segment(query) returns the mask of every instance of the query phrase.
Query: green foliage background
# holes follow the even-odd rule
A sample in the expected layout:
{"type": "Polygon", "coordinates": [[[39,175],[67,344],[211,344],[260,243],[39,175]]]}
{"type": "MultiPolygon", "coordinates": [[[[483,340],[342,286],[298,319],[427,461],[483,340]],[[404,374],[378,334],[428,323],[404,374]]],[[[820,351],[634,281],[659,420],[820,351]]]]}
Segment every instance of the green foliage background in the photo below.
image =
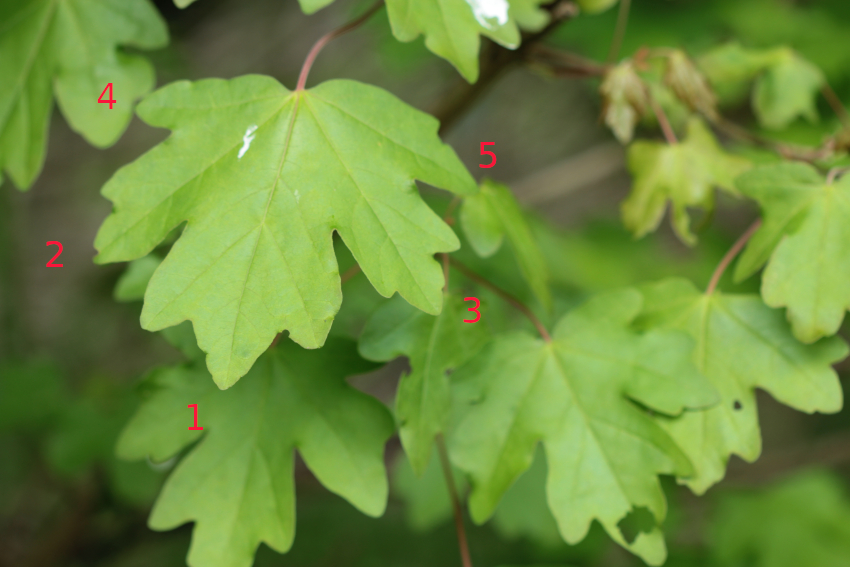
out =
{"type": "MultiPolygon", "coordinates": [[[[810,166],[779,164],[774,152],[721,135],[722,147],[687,105],[710,114],[713,103],[701,90],[678,92],[661,64],[633,68],[631,57],[643,47],[682,49],[711,82],[723,115],[773,143],[817,147],[840,129],[839,121],[817,90],[822,79],[850,106],[850,4],[842,0],[634,0],[620,55],[626,60],[614,79],[561,79],[539,62],[509,67],[442,136],[460,162],[433,135],[437,125],[406,107],[411,126],[441,161],[426,172],[415,156],[377,167],[401,186],[415,178],[464,194],[473,190],[462,167],[481,179],[479,143],[492,141],[499,160],[478,192],[454,211],[456,243],[446,231],[416,242],[422,267],[411,272],[432,295],[413,296],[411,282],[379,280],[385,269],[367,264],[379,245],[328,237],[324,260],[336,256],[340,275],[359,261],[365,272],[345,282],[333,324],[318,310],[296,321],[330,336],[323,350],[305,351],[290,341],[262,355],[276,328],[246,332],[251,349],[237,370],[205,360],[188,321],[150,334],[141,302],[152,276],[181,235],[170,226],[119,242],[100,233],[100,259],[135,261],[95,266],[92,242],[113,205],[99,194],[147,197],[133,191],[155,171],[142,159],[110,180],[116,171],[166,139],[169,120],[196,120],[189,151],[224,139],[241,146],[244,126],[208,133],[211,118],[164,110],[162,90],[140,106],[137,121],[128,104],[156,85],[263,73],[292,89],[311,42],[365,10],[368,1],[205,0],[155,3],[162,21],[147,2],[106,2],[116,8],[87,37],[71,26],[71,12],[98,14],[91,1],[67,0],[32,58],[39,70],[25,86],[0,80],[0,423],[0,566],[178,566],[248,565],[254,536],[263,537],[253,565],[384,567],[459,564],[450,503],[433,443],[450,425],[462,433],[447,440],[457,483],[469,506],[467,531],[475,566],[638,566],[661,559],[663,529],[669,566],[850,566],[850,418],[839,402],[848,384],[846,307],[850,306],[849,174],[828,190],[810,166]],[[597,443],[623,459],[584,471],[569,459],[577,439],[563,439],[549,420],[572,403],[558,388],[558,362],[599,377],[580,394],[597,420],[616,414],[653,443],[681,442],[650,466],[614,435],[597,443]],[[453,257],[529,305],[556,339],[551,347],[536,338],[535,327],[490,290],[452,268],[450,292],[439,294],[442,275],[423,258],[458,245],[453,257]],[[231,448],[250,477],[252,508],[240,509],[231,491],[201,478],[231,448]],[[594,510],[570,504],[568,487],[595,483],[600,469],[633,483],[617,501],[617,482],[604,489],[609,515],[593,522],[594,510]],[[760,212],[766,221],[711,298],[701,294],[721,257],[760,212]],[[82,102],[120,75],[131,86],[106,124],[82,102]],[[646,100],[632,87],[639,71],[683,141],[673,148],[663,142],[646,100]],[[653,339],[670,355],[653,363],[667,387],[638,385],[622,368],[651,357],[653,339]],[[599,370],[587,357],[611,343],[626,360],[599,370]],[[467,295],[481,299],[481,325],[463,326],[467,295]],[[200,424],[213,430],[199,443],[184,396],[200,404],[200,424]],[[398,392],[413,397],[425,383],[436,385],[420,405],[393,405],[398,392]],[[705,451],[694,441],[709,421],[724,434],[705,451]],[[63,268],[46,269],[49,239],[63,242],[63,268]],[[513,411],[511,444],[495,455],[499,427],[513,411]],[[310,387],[334,410],[318,419],[308,403],[310,387]],[[523,383],[539,388],[521,407],[514,402],[523,383]],[[250,460],[254,448],[277,459],[261,467],[250,460]],[[35,120],[21,120],[19,100],[32,102],[35,120]],[[337,450],[328,451],[327,430],[342,431],[337,450]],[[146,32],[122,24],[127,14],[147,23],[146,32]],[[734,181],[750,162],[768,167],[734,181]],[[220,537],[234,526],[241,548],[220,537]],[[818,244],[824,226],[839,245],[818,244]],[[825,291],[814,305],[808,299],[815,283],[825,291]],[[287,513],[266,513],[273,500],[287,513]],[[703,360],[688,361],[695,344],[703,360]],[[257,409],[271,399],[275,412],[257,409]],[[669,207],[675,222],[661,222],[669,207]]],[[[385,89],[413,108],[434,114],[480,72],[495,44],[515,46],[519,29],[541,29],[539,2],[516,2],[515,20],[494,34],[472,21],[456,54],[423,0],[417,17],[392,24],[384,10],[322,51],[307,85],[348,78],[385,89]],[[467,50],[480,41],[483,63],[467,50]]],[[[613,1],[582,0],[583,13],[547,37],[546,44],[604,62],[619,15],[613,1]]],[[[57,2],[34,0],[25,27],[10,17],[19,1],[0,0],[0,77],[13,76],[22,51],[57,2]]],[[[450,194],[420,185],[424,201],[440,217],[449,207],[450,194]]],[[[242,79],[242,94],[263,98],[262,88],[282,90],[274,80],[242,79]]],[[[153,288],[172,292],[180,270],[158,272],[153,288]]],[[[361,132],[352,143],[352,163],[369,160],[361,132]]],[[[335,279],[306,278],[318,297],[336,286],[335,279]]],[[[345,82],[339,100],[368,95],[345,82]]],[[[391,16],[411,7],[402,0],[387,0],[391,16]]],[[[276,157],[258,138],[252,157],[276,157]]],[[[437,218],[417,201],[417,219],[437,218]]],[[[840,151],[826,166],[850,164],[840,151]]],[[[214,305],[219,288],[202,289],[214,305]]],[[[182,203],[206,211],[204,199],[182,203]]],[[[208,230],[222,229],[214,214],[208,230]]]]}

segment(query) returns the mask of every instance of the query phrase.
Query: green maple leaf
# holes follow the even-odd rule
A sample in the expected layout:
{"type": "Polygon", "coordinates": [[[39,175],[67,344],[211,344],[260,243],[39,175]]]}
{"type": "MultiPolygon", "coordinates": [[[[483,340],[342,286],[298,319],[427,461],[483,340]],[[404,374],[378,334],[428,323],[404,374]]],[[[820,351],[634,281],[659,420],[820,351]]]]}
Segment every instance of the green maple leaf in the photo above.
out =
{"type": "Polygon", "coordinates": [[[812,122],[817,120],[816,98],[825,80],[822,71],[790,48],[780,47],[769,49],[748,49],[735,42],[730,42],[710,51],[700,59],[699,64],[711,83],[724,99],[734,101],[745,95],[750,83],[754,85],[752,96],[752,107],[761,125],[773,129],[783,129],[798,117],[802,116],[812,122]]]}
{"type": "Polygon", "coordinates": [[[847,567],[850,556],[850,502],[841,478],[831,472],[817,469],[800,473],[768,489],[728,494],[722,500],[712,520],[710,540],[719,565],[751,565],[755,567],[797,567],[801,565],[816,565],[822,567],[847,567]]]}
{"type": "Polygon", "coordinates": [[[148,284],[141,320],[143,328],[157,330],[192,319],[200,348],[209,354],[207,364],[217,384],[224,389],[239,380],[282,329],[305,348],[321,347],[342,300],[331,232],[337,231],[379,293],[387,297],[397,291],[415,306],[435,315],[441,310],[443,274],[432,254],[458,249],[456,234],[419,198],[414,179],[466,195],[478,191],[473,180],[451,149],[438,140],[436,120],[409,107],[385,91],[353,81],[330,81],[307,91],[291,92],[269,76],[247,76],[235,79],[175,83],[152,94],[139,105],[138,114],[149,124],[173,130],[170,138],[115,174],[102,191],[116,206],[101,228],[95,242],[98,263],[132,260],[148,253],[174,228],[188,220],[186,228],[148,284]]]}
{"type": "Polygon", "coordinates": [[[715,407],[669,419],[661,418],[661,423],[694,463],[695,474],[681,481],[699,494],[724,477],[726,464],[733,453],[750,462],[757,459],[761,451],[761,440],[754,388],[763,388],[779,401],[801,411],[831,413],[842,408],[842,390],[832,364],[847,356],[847,345],[839,338],[826,339],[813,345],[803,345],[795,339],[779,311],[770,309],[755,295],[702,294],[688,280],[672,279],[642,288],[645,304],[641,322],[645,326],[677,329],[689,333],[697,342],[694,359],[698,368],[720,392],[721,402],[715,407]]]}
{"type": "Polygon", "coordinates": [[[639,238],[659,227],[669,200],[672,208],[672,225],[677,234],[684,243],[693,244],[697,241],[691,230],[688,207],[701,207],[709,211],[714,207],[714,186],[735,194],[734,179],[750,167],[750,162],[743,158],[725,153],[701,119],[694,118],[689,122],[686,139],[677,145],[648,141],[639,141],[632,144],[628,152],[628,166],[634,178],[632,191],[621,207],[624,224],[639,238]]]}
{"type": "Polygon", "coordinates": [[[828,184],[813,167],[800,163],[784,163],[760,167],[740,177],[737,184],[742,193],[758,202],[763,210],[763,226],[754,234],[736,267],[735,278],[741,281],[768,262],[762,281],[762,295],[766,303],[773,307],[788,307],[787,315],[796,337],[803,342],[809,343],[837,332],[846,310],[850,309],[850,191],[850,174],[828,184]]]}
{"type": "Polygon", "coordinates": [[[476,81],[479,73],[478,56],[481,35],[485,35],[503,46],[513,49],[520,44],[520,35],[508,0],[386,0],[390,23],[394,35],[399,41],[409,42],[424,34],[426,47],[455,66],[464,78],[471,83],[476,81]]]}
{"type": "Polygon", "coordinates": [[[479,256],[486,258],[496,253],[501,246],[506,234],[511,244],[522,274],[537,297],[546,308],[551,308],[552,300],[549,288],[549,273],[545,258],[535,239],[519,205],[508,187],[485,178],[481,184],[479,193],[465,198],[460,213],[461,224],[470,244],[479,256]]]}
{"type": "Polygon", "coordinates": [[[118,45],[149,49],[163,47],[168,41],[167,27],[149,0],[14,0],[0,3],[0,98],[0,175],[4,169],[19,188],[26,189],[32,184],[42,167],[46,151],[47,131],[55,93],[59,106],[72,129],[81,134],[90,143],[101,148],[110,146],[120,137],[131,119],[134,101],[154,87],[154,70],[145,58],[120,51],[118,45]],[[96,101],[108,83],[113,83],[113,99],[117,101],[112,108],[96,101]]]}
{"type": "Polygon", "coordinates": [[[538,440],[543,442],[549,467],[547,486],[548,503],[566,542],[574,543],[584,538],[593,519],[597,519],[613,539],[654,565],[662,563],[666,553],[659,526],[667,509],[656,474],[689,475],[693,470],[685,454],[649,414],[633,402],[672,416],[686,409],[710,406],[718,397],[709,383],[698,374],[691,361],[693,341],[683,333],[664,330],[639,335],[628,327],[641,308],[641,295],[631,289],[597,296],[561,319],[549,344],[521,332],[498,337],[452,375],[456,403],[455,424],[449,440],[452,462],[468,474],[472,487],[468,506],[475,522],[486,521],[511,483],[531,464],[538,440]],[[617,524],[636,507],[648,507],[657,521],[650,533],[641,533],[631,544],[626,541],[617,524]]]}
{"type": "Polygon", "coordinates": [[[488,338],[486,327],[480,323],[472,324],[462,322],[469,315],[461,298],[447,294],[442,312],[437,316],[428,315],[414,308],[396,296],[377,309],[367,322],[360,339],[359,351],[367,360],[388,361],[404,355],[410,358],[411,372],[400,379],[396,396],[396,414],[401,442],[415,472],[422,475],[430,460],[434,437],[445,430],[450,418],[452,405],[448,374],[475,354],[488,338]]]}
{"type": "Polygon", "coordinates": [[[776,129],[783,129],[800,115],[813,123],[818,119],[816,100],[825,79],[821,70],[789,48],[782,48],[775,51],[771,64],[756,82],[753,93],[753,107],[760,123],[767,128],[776,129]]]}
{"type": "Polygon", "coordinates": [[[151,513],[148,525],[157,530],[171,529],[191,520],[196,523],[188,558],[191,567],[250,567],[256,548],[262,542],[282,553],[292,546],[295,526],[294,455],[296,448],[314,475],[330,490],[340,495],[369,516],[382,515],[389,490],[383,461],[384,443],[393,432],[392,417],[381,403],[347,385],[345,375],[368,371],[375,366],[358,358],[353,341],[331,338],[322,351],[307,351],[286,340],[261,357],[246,378],[226,393],[216,389],[201,366],[184,366],[155,371],[143,385],[144,402],[119,439],[117,450],[120,458],[166,460],[200,439],[169,477],[151,513]],[[189,431],[194,413],[186,405],[198,403],[198,424],[204,431],[189,431]]]}

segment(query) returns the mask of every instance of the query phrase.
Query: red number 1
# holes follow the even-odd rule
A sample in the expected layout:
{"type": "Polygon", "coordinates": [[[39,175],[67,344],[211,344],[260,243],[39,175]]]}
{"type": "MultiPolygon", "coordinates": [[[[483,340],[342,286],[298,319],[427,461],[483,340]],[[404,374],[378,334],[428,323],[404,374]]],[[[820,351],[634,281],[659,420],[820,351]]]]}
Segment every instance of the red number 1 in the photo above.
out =
{"type": "Polygon", "coordinates": [[[189,408],[194,408],[194,425],[193,427],[189,427],[188,430],[203,430],[203,427],[198,427],[198,404],[192,404],[187,406],[189,408]]]}
{"type": "Polygon", "coordinates": [[[477,316],[474,320],[468,320],[464,319],[463,321],[466,323],[474,323],[480,320],[480,313],[478,310],[480,306],[480,302],[477,298],[473,297],[464,298],[464,301],[475,301],[476,304],[475,307],[466,309],[469,311],[475,312],[477,316]]]}
{"type": "Polygon", "coordinates": [[[113,109],[113,104],[117,103],[117,101],[113,99],[113,83],[109,83],[103,91],[98,99],[98,103],[109,103],[109,109],[113,109]],[[108,90],[109,96],[109,100],[103,100],[103,96],[107,93],[108,90]]]}

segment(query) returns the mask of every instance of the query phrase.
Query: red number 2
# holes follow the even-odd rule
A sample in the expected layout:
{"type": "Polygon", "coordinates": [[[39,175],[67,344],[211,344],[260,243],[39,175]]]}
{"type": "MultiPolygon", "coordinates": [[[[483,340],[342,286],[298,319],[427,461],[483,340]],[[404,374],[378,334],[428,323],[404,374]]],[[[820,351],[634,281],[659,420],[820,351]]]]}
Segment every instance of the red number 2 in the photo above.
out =
{"type": "Polygon", "coordinates": [[[495,145],[495,142],[482,142],[480,148],[480,155],[488,155],[492,157],[492,161],[488,164],[480,164],[479,167],[482,168],[492,168],[496,163],[497,159],[495,153],[491,151],[486,151],[483,146],[490,145],[495,145]]]}
{"type": "Polygon", "coordinates": [[[108,84],[101,94],[97,102],[100,103],[109,103],[109,109],[113,109],[113,104],[117,103],[117,101],[113,99],[113,83],[108,83],[108,84]],[[103,100],[103,96],[107,93],[108,90],[109,96],[109,100],[103,100]]]}
{"type": "Polygon", "coordinates": [[[63,250],[63,247],[61,243],[57,241],[49,241],[45,244],[48,246],[53,245],[57,245],[59,249],[57,253],[50,259],[46,265],[46,267],[63,267],[63,264],[54,264],[53,262],[59,257],[63,250]]]}
{"type": "Polygon", "coordinates": [[[466,323],[474,323],[479,321],[481,315],[478,310],[480,306],[480,302],[477,298],[473,297],[464,298],[464,301],[475,301],[475,307],[466,309],[469,311],[475,312],[477,316],[474,320],[468,320],[464,319],[463,321],[466,323]]]}
{"type": "Polygon", "coordinates": [[[194,425],[193,427],[189,427],[188,430],[203,430],[203,427],[198,427],[198,404],[191,404],[186,407],[190,408],[194,408],[194,425]]]}

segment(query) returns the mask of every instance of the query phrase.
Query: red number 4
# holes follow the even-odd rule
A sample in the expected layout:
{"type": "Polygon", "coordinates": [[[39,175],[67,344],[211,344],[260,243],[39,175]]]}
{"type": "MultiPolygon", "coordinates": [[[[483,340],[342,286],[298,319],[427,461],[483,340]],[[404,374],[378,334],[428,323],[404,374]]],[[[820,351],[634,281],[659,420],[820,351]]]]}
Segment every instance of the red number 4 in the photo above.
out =
{"type": "Polygon", "coordinates": [[[113,106],[117,101],[113,99],[113,83],[109,83],[103,91],[98,99],[98,103],[109,103],[109,109],[113,109],[113,106]],[[103,98],[108,90],[109,95],[109,99],[105,100],[103,98]]]}
{"type": "Polygon", "coordinates": [[[495,165],[497,160],[496,155],[493,151],[485,151],[484,146],[489,145],[495,145],[495,142],[482,142],[480,148],[480,155],[487,155],[491,156],[492,160],[489,164],[480,164],[479,167],[482,168],[491,168],[495,165]]]}
{"type": "Polygon", "coordinates": [[[478,310],[480,306],[480,302],[477,298],[473,297],[464,298],[464,301],[475,301],[475,307],[466,309],[469,311],[475,312],[477,316],[474,320],[468,320],[464,319],[463,321],[466,323],[474,323],[479,321],[481,315],[478,310]]]}

